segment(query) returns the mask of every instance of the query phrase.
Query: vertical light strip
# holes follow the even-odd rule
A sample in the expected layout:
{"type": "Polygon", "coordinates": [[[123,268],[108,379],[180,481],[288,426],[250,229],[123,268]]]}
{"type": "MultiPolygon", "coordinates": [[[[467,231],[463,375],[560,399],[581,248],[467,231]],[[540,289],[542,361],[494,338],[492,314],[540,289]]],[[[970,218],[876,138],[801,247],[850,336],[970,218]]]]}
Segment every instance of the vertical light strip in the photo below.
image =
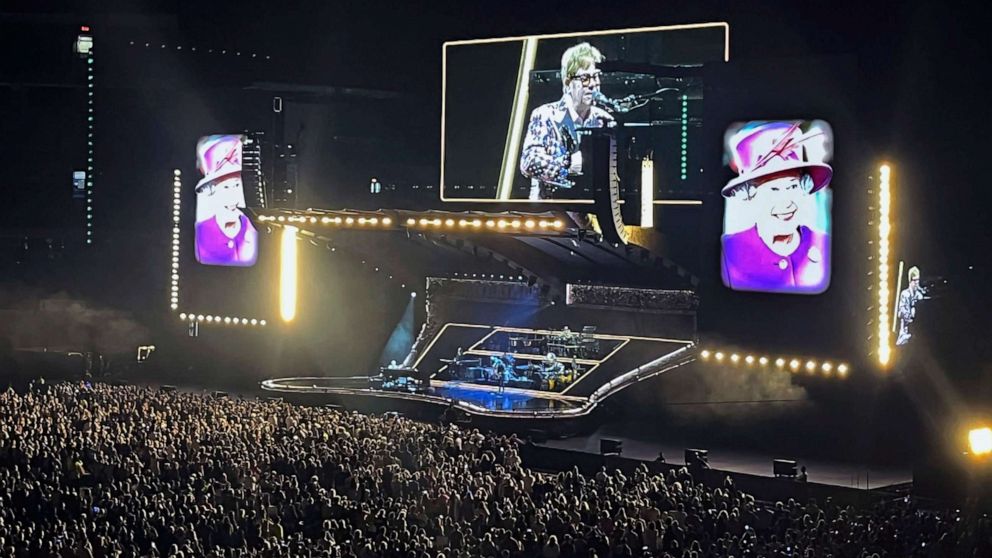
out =
{"type": "Polygon", "coordinates": [[[94,78],[94,57],[92,46],[86,58],[87,70],[87,163],[86,188],[86,245],[91,245],[94,239],[93,216],[94,163],[94,129],[95,125],[94,96],[95,85],[94,78]]]}
{"type": "Polygon", "coordinates": [[[293,226],[286,226],[283,230],[281,240],[280,292],[280,313],[283,321],[288,322],[293,320],[296,314],[297,292],[297,253],[296,234],[298,229],[293,226]]]}
{"type": "Polygon", "coordinates": [[[688,172],[687,156],[688,136],[687,132],[688,126],[688,95],[682,95],[681,104],[681,139],[680,144],[681,148],[680,152],[681,170],[680,175],[682,180],[686,180],[688,172]]]}
{"type": "Polygon", "coordinates": [[[898,318],[897,312],[898,304],[898,298],[901,291],[901,280],[903,276],[904,266],[904,261],[900,260],[898,270],[896,289],[893,294],[892,313],[892,331],[894,334],[897,330],[898,318]]]}
{"type": "Polygon", "coordinates": [[[172,242],[170,274],[171,278],[170,289],[170,309],[175,312],[178,309],[179,301],[179,271],[180,237],[180,219],[181,197],[182,184],[181,179],[181,169],[174,169],[174,180],[172,224],[172,242]]]}
{"type": "Polygon", "coordinates": [[[879,167],[879,187],[879,235],[878,304],[879,311],[878,328],[878,360],[881,366],[885,367],[889,364],[891,356],[891,333],[889,329],[889,252],[890,248],[889,239],[891,230],[890,213],[890,205],[891,201],[890,186],[891,171],[889,165],[884,164],[879,167]]]}
{"type": "Polygon", "coordinates": [[[653,217],[654,211],[654,175],[653,160],[647,157],[642,161],[641,174],[641,211],[640,226],[643,228],[652,228],[654,225],[653,217]]]}
{"type": "Polygon", "coordinates": [[[509,200],[512,193],[512,185],[517,172],[521,139],[528,116],[526,110],[529,98],[529,76],[534,66],[538,39],[534,37],[528,37],[523,40],[521,56],[518,72],[516,90],[510,118],[510,124],[504,147],[503,158],[497,192],[497,199],[504,200],[509,200]]]}

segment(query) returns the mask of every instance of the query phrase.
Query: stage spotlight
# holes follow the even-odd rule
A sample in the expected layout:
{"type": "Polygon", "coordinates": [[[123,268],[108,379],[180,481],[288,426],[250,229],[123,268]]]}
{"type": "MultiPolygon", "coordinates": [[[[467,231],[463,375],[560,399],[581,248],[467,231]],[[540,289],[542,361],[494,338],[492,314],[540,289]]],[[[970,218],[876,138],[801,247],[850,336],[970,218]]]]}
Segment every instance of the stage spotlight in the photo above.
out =
{"type": "Polygon", "coordinates": [[[267,324],[266,320],[263,319],[259,321],[259,324],[262,326],[266,326],[267,324]]]}
{"type": "Polygon", "coordinates": [[[258,324],[258,323],[257,319],[254,319],[254,318],[250,320],[250,324],[253,326],[258,324]]]}
{"type": "Polygon", "coordinates": [[[974,429],[969,431],[968,436],[970,452],[976,456],[983,456],[992,453],[992,428],[986,427],[974,429]]]}
{"type": "Polygon", "coordinates": [[[797,371],[800,367],[801,364],[799,360],[795,359],[794,359],[790,361],[790,369],[794,371],[797,371]]]}
{"type": "Polygon", "coordinates": [[[738,354],[735,353],[731,355],[730,359],[735,365],[740,359],[740,358],[738,354]]]}
{"type": "Polygon", "coordinates": [[[410,294],[411,298],[416,298],[417,294],[416,292],[411,292],[410,294]]]}
{"type": "Polygon", "coordinates": [[[208,322],[212,322],[213,320],[213,316],[211,315],[207,315],[206,317],[206,321],[208,322]]]}
{"type": "Polygon", "coordinates": [[[281,240],[280,285],[280,314],[283,320],[288,322],[294,319],[296,313],[297,291],[297,254],[296,235],[297,229],[293,227],[285,227],[281,240]]]}
{"type": "Polygon", "coordinates": [[[557,228],[562,228],[563,226],[563,222],[560,220],[555,220],[553,224],[554,227],[557,228]]]}
{"type": "Polygon", "coordinates": [[[392,220],[388,217],[384,217],[382,220],[382,224],[385,226],[387,226],[391,225],[392,220]]]}
{"type": "Polygon", "coordinates": [[[455,225],[455,223],[454,219],[449,218],[445,220],[445,225],[449,227],[451,227],[455,225]]]}
{"type": "Polygon", "coordinates": [[[231,318],[229,317],[224,317],[224,320],[223,320],[225,324],[230,324],[231,322],[231,318]]]}
{"type": "Polygon", "coordinates": [[[199,321],[204,321],[205,318],[204,315],[197,315],[196,320],[199,321]]]}
{"type": "Polygon", "coordinates": [[[700,355],[703,360],[708,360],[710,356],[711,352],[707,350],[702,350],[704,351],[701,351],[700,355]]]}
{"type": "Polygon", "coordinates": [[[781,368],[785,367],[785,360],[782,358],[777,358],[775,362],[776,367],[781,368]]]}
{"type": "Polygon", "coordinates": [[[722,352],[718,352],[714,354],[716,360],[722,362],[724,358],[724,354],[722,352]]]}
{"type": "Polygon", "coordinates": [[[752,355],[748,355],[745,357],[745,361],[748,365],[752,365],[755,361],[754,357],[752,355]]]}
{"type": "Polygon", "coordinates": [[[767,357],[762,356],[762,357],[759,358],[759,361],[760,365],[765,366],[768,364],[769,360],[767,357]]]}
{"type": "Polygon", "coordinates": [[[420,225],[425,226],[429,224],[429,220],[425,218],[421,218],[419,222],[420,225]]]}
{"type": "Polygon", "coordinates": [[[833,368],[832,364],[829,362],[825,362],[821,365],[821,369],[825,374],[829,374],[832,372],[833,368]]]}
{"type": "Polygon", "coordinates": [[[816,364],[814,361],[810,360],[809,362],[808,360],[805,366],[806,370],[811,373],[814,372],[815,368],[816,368],[816,364]]]}
{"type": "Polygon", "coordinates": [[[406,222],[407,226],[412,226],[416,224],[416,220],[413,218],[408,218],[406,222]]]}
{"type": "Polygon", "coordinates": [[[180,313],[179,316],[181,320],[186,320],[187,316],[187,314],[185,313],[180,313]]]}
{"type": "Polygon", "coordinates": [[[526,228],[530,229],[534,228],[535,224],[536,223],[532,220],[526,220],[525,223],[526,228]]]}
{"type": "Polygon", "coordinates": [[[837,368],[837,372],[840,377],[844,377],[848,374],[849,368],[846,364],[840,364],[837,368]]]}
{"type": "Polygon", "coordinates": [[[354,223],[354,218],[350,217],[348,217],[345,219],[345,223],[350,225],[354,223]]]}

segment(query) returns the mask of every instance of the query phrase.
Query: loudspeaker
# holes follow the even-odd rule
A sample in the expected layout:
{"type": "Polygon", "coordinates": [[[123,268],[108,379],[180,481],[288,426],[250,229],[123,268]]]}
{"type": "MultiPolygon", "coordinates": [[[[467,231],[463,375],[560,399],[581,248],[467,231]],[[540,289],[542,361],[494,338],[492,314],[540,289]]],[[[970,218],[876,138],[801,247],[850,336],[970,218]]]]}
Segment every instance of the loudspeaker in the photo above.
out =
{"type": "Polygon", "coordinates": [[[777,459],[773,459],[773,474],[777,477],[797,477],[797,462],[793,460],[777,459]]]}
{"type": "Polygon", "coordinates": [[[617,440],[604,438],[600,438],[600,453],[603,455],[621,455],[623,444],[621,440],[617,440]]]}

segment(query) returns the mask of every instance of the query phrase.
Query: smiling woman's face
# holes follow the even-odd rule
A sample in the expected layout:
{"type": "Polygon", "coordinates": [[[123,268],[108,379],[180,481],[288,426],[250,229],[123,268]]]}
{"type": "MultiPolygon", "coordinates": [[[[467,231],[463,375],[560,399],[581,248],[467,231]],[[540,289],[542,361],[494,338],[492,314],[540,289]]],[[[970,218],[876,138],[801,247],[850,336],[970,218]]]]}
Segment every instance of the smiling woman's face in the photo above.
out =
{"type": "Polygon", "coordinates": [[[241,213],[239,208],[242,198],[242,187],[240,178],[231,178],[216,185],[212,193],[217,213],[217,221],[223,223],[237,221],[241,213]]]}
{"type": "Polygon", "coordinates": [[[798,172],[773,177],[759,184],[755,189],[750,202],[754,205],[757,227],[767,234],[776,235],[787,235],[795,232],[799,224],[799,215],[801,200],[806,194],[800,183],[800,178],[798,172]]]}

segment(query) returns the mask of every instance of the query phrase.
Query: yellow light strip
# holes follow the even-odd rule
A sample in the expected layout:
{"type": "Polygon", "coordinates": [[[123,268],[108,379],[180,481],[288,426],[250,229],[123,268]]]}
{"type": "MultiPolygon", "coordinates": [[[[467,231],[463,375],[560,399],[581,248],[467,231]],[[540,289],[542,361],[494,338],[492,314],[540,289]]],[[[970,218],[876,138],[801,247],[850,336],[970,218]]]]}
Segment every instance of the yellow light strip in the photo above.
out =
{"type": "MultiPolygon", "coordinates": [[[[446,69],[447,61],[447,48],[450,46],[507,42],[534,39],[538,40],[582,36],[597,36],[615,34],[627,34],[645,32],[668,31],[711,28],[724,28],[724,62],[729,62],[730,56],[730,26],[728,22],[708,22],[706,23],[604,30],[588,32],[576,32],[526,36],[448,41],[442,44],[441,132],[440,137],[441,143],[440,174],[439,187],[442,201],[449,202],[496,202],[501,200],[490,198],[449,198],[444,195],[445,187],[445,137],[446,107],[447,75],[446,69]]],[[[565,199],[553,200],[518,200],[527,203],[552,203],[593,204],[595,200],[565,199]]]]}
{"type": "Polygon", "coordinates": [[[284,322],[291,322],[296,316],[297,292],[297,256],[296,233],[298,229],[293,226],[286,226],[283,230],[281,240],[280,290],[280,315],[284,322]]]}
{"type": "Polygon", "coordinates": [[[517,162],[519,158],[521,137],[527,121],[528,116],[526,111],[529,98],[529,77],[535,63],[538,39],[534,37],[527,37],[523,42],[513,105],[511,112],[511,117],[504,148],[503,158],[497,192],[497,199],[504,200],[509,200],[512,193],[512,186],[517,170],[517,162]]]}
{"type": "Polygon", "coordinates": [[[793,373],[797,373],[804,369],[808,374],[815,374],[818,370],[824,376],[828,377],[835,376],[842,379],[849,375],[850,367],[847,363],[835,363],[829,360],[820,361],[813,359],[795,357],[787,359],[781,356],[774,358],[764,355],[759,355],[735,352],[731,350],[718,350],[704,349],[699,352],[700,359],[704,362],[714,361],[723,365],[727,360],[731,365],[739,366],[768,368],[772,367],[782,370],[787,368],[793,373]]]}
{"type": "Polygon", "coordinates": [[[174,312],[178,310],[179,302],[179,267],[180,245],[180,220],[181,198],[182,185],[180,169],[174,169],[174,186],[173,209],[172,221],[173,225],[172,232],[172,242],[170,276],[170,309],[174,312]]]}
{"type": "Polygon", "coordinates": [[[703,200],[655,200],[653,203],[656,205],[703,205],[703,200]]]}
{"type": "Polygon", "coordinates": [[[640,226],[643,228],[653,228],[654,224],[654,171],[653,160],[646,158],[642,161],[641,172],[641,213],[640,226]]]}
{"type": "Polygon", "coordinates": [[[882,164],[879,169],[879,207],[878,286],[878,340],[877,355],[879,364],[884,368],[890,363],[891,355],[891,333],[889,329],[889,267],[891,223],[890,218],[891,194],[890,190],[891,170],[889,164],[882,164]]]}

